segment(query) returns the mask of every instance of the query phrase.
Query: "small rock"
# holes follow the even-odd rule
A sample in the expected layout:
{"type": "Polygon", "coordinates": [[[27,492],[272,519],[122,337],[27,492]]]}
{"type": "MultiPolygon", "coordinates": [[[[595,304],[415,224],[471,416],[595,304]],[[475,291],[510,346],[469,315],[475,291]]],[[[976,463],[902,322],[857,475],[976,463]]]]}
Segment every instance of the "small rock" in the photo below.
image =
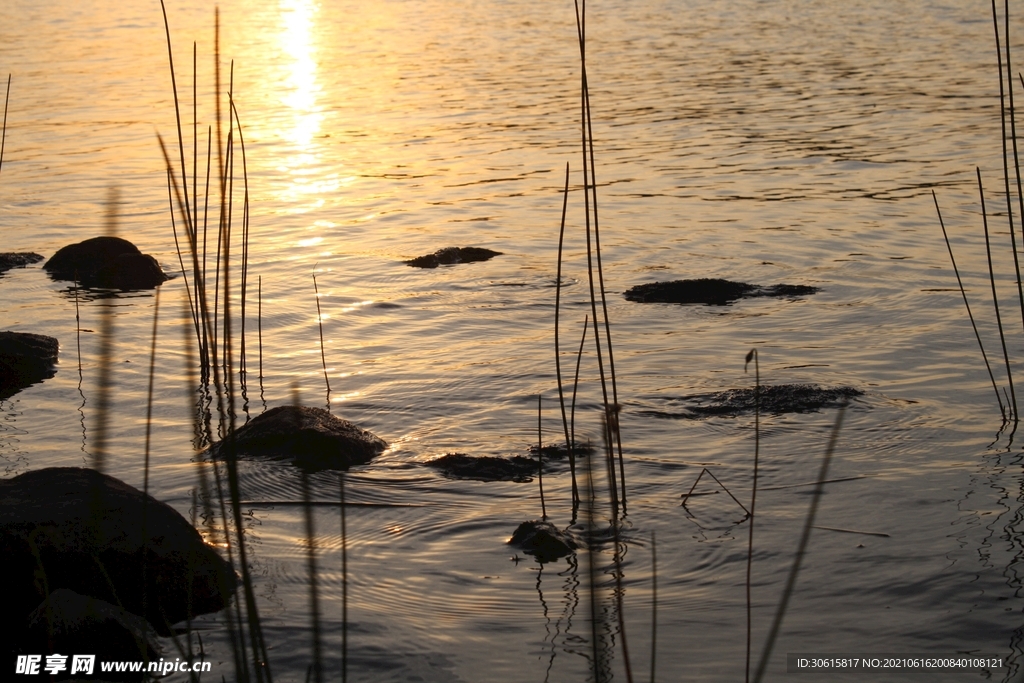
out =
{"type": "MultiPolygon", "coordinates": [[[[161,657],[154,630],[146,620],[108,602],[79,594],[69,589],[56,589],[28,616],[27,629],[19,640],[20,650],[30,654],[63,654],[68,656],[64,676],[71,676],[71,654],[96,654],[93,676],[100,673],[99,661],[155,661],[161,657]]],[[[107,680],[135,681],[143,680],[144,673],[103,673],[107,680]]]]}
{"type": "Polygon", "coordinates": [[[435,268],[442,265],[485,261],[503,253],[484,248],[472,247],[447,247],[430,254],[418,257],[404,262],[408,265],[421,268],[435,268]]]}
{"type": "Polygon", "coordinates": [[[767,287],[713,278],[696,279],[649,283],[635,286],[624,292],[625,299],[643,303],[667,303],[690,304],[725,305],[742,298],[764,297],[768,296],[779,297],[803,296],[817,292],[818,288],[809,286],[780,284],[767,287]]]}
{"type": "Polygon", "coordinates": [[[425,463],[429,467],[440,470],[444,476],[455,479],[465,479],[483,481],[502,481],[529,482],[538,472],[538,462],[528,457],[516,456],[509,458],[489,456],[475,457],[460,453],[450,453],[425,463]]]}
{"type": "Polygon", "coordinates": [[[566,532],[561,531],[549,522],[535,520],[521,523],[507,543],[513,545],[534,556],[541,562],[549,562],[571,554],[581,545],[573,536],[566,532]]]}
{"type": "Polygon", "coordinates": [[[209,546],[187,520],[169,506],[112,477],[85,468],[45,468],[0,481],[0,584],[7,586],[1,630],[22,628],[29,613],[51,592],[61,588],[123,606],[129,612],[143,616],[161,633],[169,633],[169,626],[193,616],[223,609],[238,582],[230,565],[209,546]]]}
{"type": "Polygon", "coordinates": [[[13,268],[21,267],[41,261],[44,257],[38,254],[30,252],[6,252],[0,254],[0,274],[13,268]]]}
{"type": "MultiPolygon", "coordinates": [[[[258,456],[292,461],[298,466],[313,470],[326,469],[343,469],[368,462],[387,448],[387,443],[375,435],[320,408],[288,405],[273,408],[255,418],[236,431],[233,443],[239,456],[258,456]]],[[[210,449],[215,456],[222,457],[230,441],[223,440],[210,449]]]]}
{"type": "MultiPolygon", "coordinates": [[[[813,412],[830,407],[837,407],[845,400],[862,395],[862,391],[852,387],[822,387],[811,384],[764,385],[760,389],[760,411],[767,414],[800,413],[813,412]]],[[[754,413],[758,401],[753,387],[684,397],[672,400],[682,402],[683,412],[657,411],[640,411],[654,417],[677,418],[699,418],[711,416],[732,416],[754,413]]]]}
{"type": "Polygon", "coordinates": [[[3,331],[0,335],[0,398],[5,398],[30,385],[53,376],[56,372],[55,365],[58,359],[59,343],[57,339],[38,334],[3,331]]]}
{"type": "Polygon", "coordinates": [[[89,288],[107,288],[129,290],[154,288],[168,279],[155,258],[144,254],[131,242],[117,237],[101,236],[63,247],[42,266],[54,279],[78,281],[81,286],[89,288]]]}

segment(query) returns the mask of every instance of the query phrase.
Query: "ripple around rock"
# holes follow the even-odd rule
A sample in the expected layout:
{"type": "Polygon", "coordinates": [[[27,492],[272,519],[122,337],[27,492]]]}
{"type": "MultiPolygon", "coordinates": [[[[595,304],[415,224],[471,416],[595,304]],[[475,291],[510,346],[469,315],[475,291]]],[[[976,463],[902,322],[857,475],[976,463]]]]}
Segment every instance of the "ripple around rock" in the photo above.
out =
{"type": "Polygon", "coordinates": [[[726,305],[742,298],[767,297],[787,297],[808,295],[818,292],[818,288],[812,286],[779,284],[768,287],[714,278],[702,278],[664,282],[657,282],[638,285],[631,288],[624,293],[625,298],[632,301],[644,303],[661,303],[726,305]]]}
{"type": "MultiPolygon", "coordinates": [[[[320,408],[288,405],[275,407],[258,416],[236,431],[233,442],[238,456],[256,456],[289,461],[308,470],[343,469],[368,462],[387,448],[387,443],[375,435],[320,408]]],[[[224,440],[211,447],[210,452],[216,457],[221,457],[229,442],[224,440]]]]}
{"type": "Polygon", "coordinates": [[[549,522],[535,520],[521,523],[510,538],[508,544],[518,547],[526,553],[534,556],[539,562],[549,562],[571,554],[581,545],[577,539],[567,532],[563,532],[549,522]]]}
{"type": "Polygon", "coordinates": [[[55,365],[58,359],[59,343],[55,338],[38,334],[3,331],[0,335],[0,398],[5,398],[30,385],[53,376],[56,372],[55,365]]]}
{"type": "Polygon", "coordinates": [[[0,254],[0,275],[13,268],[22,267],[41,261],[44,257],[38,254],[30,252],[5,252],[0,254]]]}
{"type": "Polygon", "coordinates": [[[0,635],[12,635],[26,625],[27,616],[51,592],[61,588],[122,606],[125,610],[146,618],[160,633],[169,633],[169,626],[192,616],[223,609],[238,582],[232,567],[209,546],[187,520],[169,506],[112,477],[85,468],[45,468],[0,481],[0,580],[7,589],[0,635]]]}
{"type": "Polygon", "coordinates": [[[151,289],[169,279],[153,256],[143,254],[132,242],[116,237],[101,236],[63,247],[42,266],[55,279],[77,281],[81,286],[89,288],[107,288],[127,290],[151,289]]]}
{"type": "MultiPolygon", "coordinates": [[[[811,384],[762,385],[760,397],[760,409],[762,413],[774,414],[816,412],[824,408],[837,407],[850,398],[862,395],[862,391],[852,387],[822,387],[811,384]]],[[[751,414],[755,411],[757,400],[754,388],[744,388],[678,398],[683,404],[683,412],[656,411],[650,410],[641,412],[655,417],[696,419],[713,416],[733,416],[743,414],[751,414]]]]}
{"type": "Polygon", "coordinates": [[[403,262],[410,266],[422,268],[435,268],[441,265],[451,265],[455,264],[486,261],[503,253],[484,248],[472,247],[447,247],[430,254],[419,257],[403,262]]]}

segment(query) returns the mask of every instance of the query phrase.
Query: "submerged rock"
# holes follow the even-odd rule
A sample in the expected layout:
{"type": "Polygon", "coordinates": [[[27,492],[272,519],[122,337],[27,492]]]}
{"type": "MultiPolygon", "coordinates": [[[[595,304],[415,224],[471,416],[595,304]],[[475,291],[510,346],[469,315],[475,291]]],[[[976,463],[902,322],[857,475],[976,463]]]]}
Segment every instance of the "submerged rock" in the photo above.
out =
{"type": "Polygon", "coordinates": [[[483,481],[502,481],[529,482],[538,472],[538,464],[536,460],[522,456],[515,456],[508,458],[489,456],[475,457],[460,453],[450,453],[425,463],[429,467],[439,470],[445,477],[483,481]]]}
{"type": "Polygon", "coordinates": [[[404,262],[408,265],[421,268],[435,268],[442,265],[485,261],[503,253],[484,248],[472,247],[447,247],[430,254],[418,257],[404,262]]]}
{"type": "Polygon", "coordinates": [[[667,303],[690,304],[725,305],[742,298],[765,297],[769,296],[778,297],[803,296],[818,292],[818,288],[810,286],[780,284],[766,287],[721,279],[703,278],[650,283],[634,286],[624,293],[625,299],[643,303],[667,303]]]}
{"type": "MultiPolygon", "coordinates": [[[[255,418],[236,431],[233,441],[238,456],[260,456],[275,459],[293,461],[296,465],[309,469],[343,469],[368,462],[387,448],[387,443],[375,435],[320,408],[288,405],[273,408],[255,418]]],[[[210,449],[214,456],[223,457],[229,441],[223,440],[210,449]]]]}
{"type": "MultiPolygon", "coordinates": [[[[816,412],[824,408],[837,407],[846,400],[864,394],[854,387],[822,387],[811,384],[764,385],[760,389],[760,412],[774,414],[816,412]]],[[[678,418],[699,418],[711,416],[731,416],[754,413],[757,402],[754,388],[744,388],[680,398],[684,412],[642,411],[655,417],[678,418]]]]}
{"type": "Polygon", "coordinates": [[[117,237],[101,236],[63,247],[42,266],[54,279],[77,281],[81,286],[129,290],[154,288],[168,279],[155,258],[144,254],[131,242],[117,237]]]}
{"type": "Polygon", "coordinates": [[[55,365],[58,359],[59,343],[57,339],[38,334],[3,331],[0,335],[0,398],[5,398],[30,385],[53,376],[56,372],[55,365]]]}
{"type": "Polygon", "coordinates": [[[3,628],[18,630],[35,607],[51,592],[63,588],[124,607],[127,611],[144,617],[161,633],[167,634],[171,625],[192,616],[223,609],[238,582],[230,565],[205,543],[197,530],[173,508],[110,476],[85,468],[50,468],[28,472],[0,483],[0,583],[6,587],[3,628]]]}
{"type": "MultiPolygon", "coordinates": [[[[70,677],[72,665],[71,654],[95,654],[97,661],[155,661],[160,655],[153,628],[146,620],[108,602],[80,594],[68,589],[56,589],[28,617],[26,630],[19,639],[19,648],[26,653],[59,653],[69,655],[63,676],[70,677]]],[[[107,680],[128,681],[143,681],[143,672],[103,673],[107,680]]],[[[100,672],[97,663],[93,671],[94,676],[100,672]]]]}
{"type": "Polygon", "coordinates": [[[0,274],[17,267],[21,267],[41,261],[44,257],[38,254],[30,252],[5,252],[0,254],[0,274]]]}
{"type": "Polygon", "coordinates": [[[535,520],[521,523],[507,543],[518,547],[526,553],[534,556],[541,562],[553,561],[573,553],[581,545],[570,533],[561,531],[549,522],[535,520]]]}

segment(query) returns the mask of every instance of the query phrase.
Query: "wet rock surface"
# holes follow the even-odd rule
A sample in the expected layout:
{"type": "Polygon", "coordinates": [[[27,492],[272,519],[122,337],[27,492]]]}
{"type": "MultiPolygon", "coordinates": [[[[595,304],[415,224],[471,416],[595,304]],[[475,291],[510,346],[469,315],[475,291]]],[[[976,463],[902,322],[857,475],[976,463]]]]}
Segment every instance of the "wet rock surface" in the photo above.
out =
{"type": "Polygon", "coordinates": [[[193,616],[223,609],[238,582],[230,566],[177,511],[121,481],[87,468],[49,468],[30,472],[0,482],[0,579],[6,588],[3,629],[20,631],[30,614],[52,591],[63,588],[114,604],[147,619],[159,633],[169,633],[169,626],[193,616]]]}
{"type": "Polygon", "coordinates": [[[448,478],[484,481],[503,481],[528,482],[539,473],[537,460],[522,456],[507,458],[492,456],[471,456],[460,453],[450,453],[425,463],[429,467],[436,469],[448,478]]]}
{"type": "MultiPolygon", "coordinates": [[[[375,435],[320,408],[300,406],[281,406],[271,409],[255,418],[236,431],[234,445],[238,456],[254,456],[290,461],[299,466],[310,470],[337,469],[341,470],[368,462],[387,448],[387,443],[375,435]]],[[[222,457],[229,443],[225,439],[212,447],[210,452],[216,457],[222,457]]]]}
{"type": "Polygon", "coordinates": [[[148,289],[154,288],[168,279],[155,258],[144,254],[132,243],[121,238],[101,236],[63,247],[42,266],[54,279],[76,281],[82,286],[89,288],[106,288],[127,290],[148,289]]]}
{"type": "MultiPolygon", "coordinates": [[[[763,385],[760,390],[760,409],[762,413],[773,414],[814,412],[826,408],[838,407],[845,401],[864,394],[854,387],[823,387],[811,384],[763,385]]],[[[744,388],[678,398],[670,400],[680,408],[674,411],[649,410],[640,412],[654,417],[692,419],[714,416],[732,416],[754,413],[757,402],[754,388],[744,388]]]]}
{"type": "MultiPolygon", "coordinates": [[[[56,675],[55,680],[67,680],[82,676],[82,672],[71,675],[72,663],[70,654],[95,654],[97,661],[156,661],[160,656],[154,631],[146,620],[108,602],[80,594],[68,589],[56,589],[28,617],[26,630],[19,639],[18,648],[27,654],[58,653],[69,655],[64,673],[56,675]]],[[[144,673],[111,673],[103,673],[106,681],[144,681],[144,673]]],[[[97,662],[92,675],[83,677],[90,679],[100,673],[97,662]]]]}
{"type": "Polygon", "coordinates": [[[4,252],[0,254],[0,275],[13,268],[22,267],[39,262],[45,258],[41,255],[30,252],[4,252]]]}
{"type": "Polygon", "coordinates": [[[38,334],[3,331],[0,335],[0,398],[6,398],[32,384],[53,376],[56,371],[55,365],[58,359],[59,343],[55,338],[38,334]]]}
{"type": "Polygon", "coordinates": [[[535,520],[521,523],[514,532],[508,543],[535,557],[541,562],[550,562],[571,554],[582,545],[572,534],[560,530],[551,523],[544,521],[535,520]]]}
{"type": "Polygon", "coordinates": [[[404,262],[408,265],[420,268],[435,268],[441,265],[451,265],[455,264],[485,261],[503,253],[484,248],[472,247],[447,247],[430,254],[418,257],[404,262]]]}
{"type": "Polygon", "coordinates": [[[663,303],[725,305],[743,298],[766,297],[788,297],[809,295],[819,291],[815,286],[779,284],[771,286],[761,286],[721,279],[703,278],[650,283],[634,286],[624,293],[625,298],[632,301],[644,303],[663,303]]]}

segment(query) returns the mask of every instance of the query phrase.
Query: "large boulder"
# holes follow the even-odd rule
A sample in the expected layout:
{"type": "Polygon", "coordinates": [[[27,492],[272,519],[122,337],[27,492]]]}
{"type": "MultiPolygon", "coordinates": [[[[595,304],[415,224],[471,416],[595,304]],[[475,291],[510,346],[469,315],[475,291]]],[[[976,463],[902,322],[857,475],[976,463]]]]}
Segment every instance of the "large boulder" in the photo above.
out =
{"type": "Polygon", "coordinates": [[[5,589],[3,628],[16,630],[25,624],[28,614],[53,591],[64,588],[117,605],[148,620],[162,634],[169,633],[169,626],[190,617],[224,608],[238,581],[231,567],[200,535],[184,517],[167,505],[110,476],[85,468],[49,468],[29,472],[0,482],[0,583],[5,589]]]}
{"type": "Polygon", "coordinates": [[[441,265],[452,265],[462,263],[485,261],[503,253],[484,248],[474,247],[445,247],[433,253],[418,257],[404,262],[408,265],[421,268],[436,268],[441,265]]]}
{"type": "Polygon", "coordinates": [[[155,258],[144,254],[131,242],[117,237],[101,236],[63,247],[42,266],[54,279],[78,281],[82,287],[130,290],[154,288],[168,279],[155,258]]]}
{"type": "Polygon", "coordinates": [[[0,399],[5,398],[30,385],[53,376],[56,372],[55,365],[58,359],[59,343],[57,339],[39,334],[2,331],[0,335],[0,399]]]}
{"type": "Polygon", "coordinates": [[[368,462],[387,448],[387,443],[375,435],[320,408],[288,405],[273,408],[255,418],[236,431],[233,439],[225,439],[212,446],[211,453],[216,457],[225,457],[233,446],[237,456],[257,456],[280,460],[288,460],[308,470],[343,469],[368,462]]]}
{"type": "Polygon", "coordinates": [[[43,260],[43,256],[30,252],[4,252],[0,254],[0,275],[13,268],[23,267],[37,262],[43,260]]]}
{"type": "Polygon", "coordinates": [[[805,285],[793,285],[781,284],[769,286],[761,286],[715,278],[692,279],[650,283],[634,286],[624,293],[625,299],[643,303],[661,303],[726,305],[742,298],[763,297],[788,297],[809,295],[817,292],[818,288],[805,285]]]}

